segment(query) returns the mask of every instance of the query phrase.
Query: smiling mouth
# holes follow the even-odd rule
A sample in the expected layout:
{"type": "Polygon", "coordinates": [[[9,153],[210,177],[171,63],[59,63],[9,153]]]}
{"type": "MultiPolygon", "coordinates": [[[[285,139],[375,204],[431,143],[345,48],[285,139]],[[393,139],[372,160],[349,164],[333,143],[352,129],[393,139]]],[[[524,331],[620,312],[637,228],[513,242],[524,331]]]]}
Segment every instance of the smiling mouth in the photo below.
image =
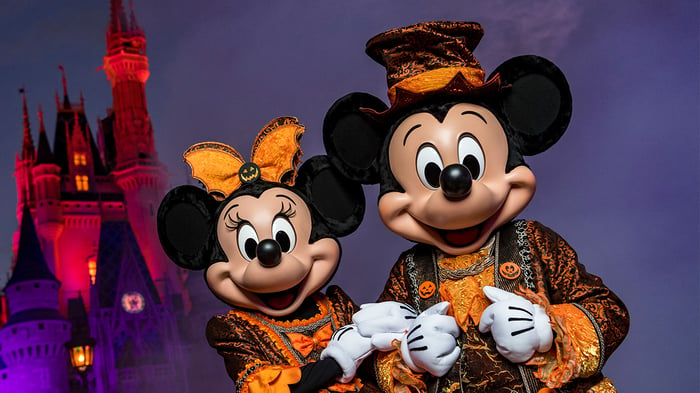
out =
{"type": "Polygon", "coordinates": [[[291,288],[283,291],[271,293],[258,293],[257,296],[269,307],[273,309],[278,310],[284,309],[288,307],[293,303],[297,296],[300,285],[291,288]]]}
{"type": "Polygon", "coordinates": [[[435,228],[442,239],[451,247],[460,248],[468,246],[477,240],[480,236],[483,224],[480,224],[476,226],[455,230],[444,230],[435,228]]]}

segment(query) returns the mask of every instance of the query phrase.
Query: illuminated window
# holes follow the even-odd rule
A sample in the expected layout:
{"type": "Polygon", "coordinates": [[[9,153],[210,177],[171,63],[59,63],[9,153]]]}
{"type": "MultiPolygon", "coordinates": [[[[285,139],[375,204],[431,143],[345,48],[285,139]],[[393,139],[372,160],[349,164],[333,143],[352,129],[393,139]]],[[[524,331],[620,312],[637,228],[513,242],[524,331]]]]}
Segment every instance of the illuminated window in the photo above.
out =
{"type": "Polygon", "coordinates": [[[92,286],[93,285],[95,284],[96,272],[96,258],[95,256],[91,256],[88,260],[88,271],[90,278],[92,286]]]}
{"type": "Polygon", "coordinates": [[[87,164],[86,154],[84,153],[75,153],[74,156],[74,165],[79,166],[86,166],[87,164]]]}
{"type": "Polygon", "coordinates": [[[88,191],[89,189],[88,180],[88,176],[86,175],[78,175],[75,177],[76,185],[76,190],[79,191],[88,191]]]}

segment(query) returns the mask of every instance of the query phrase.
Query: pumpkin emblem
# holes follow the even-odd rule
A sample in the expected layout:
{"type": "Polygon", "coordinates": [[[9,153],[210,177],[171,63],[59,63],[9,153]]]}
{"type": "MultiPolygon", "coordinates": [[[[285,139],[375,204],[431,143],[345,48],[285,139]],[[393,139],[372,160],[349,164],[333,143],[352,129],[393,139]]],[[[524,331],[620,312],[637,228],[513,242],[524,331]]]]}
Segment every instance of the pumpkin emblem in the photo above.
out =
{"type": "Polygon", "coordinates": [[[242,165],[239,171],[239,177],[242,183],[249,183],[254,181],[258,179],[260,175],[260,169],[255,163],[249,162],[242,165]]]}
{"type": "Polygon", "coordinates": [[[512,262],[505,262],[500,266],[499,271],[500,275],[505,278],[509,280],[513,280],[518,278],[521,274],[521,269],[516,263],[512,262]]]}
{"type": "Polygon", "coordinates": [[[418,293],[421,298],[426,299],[430,297],[435,293],[436,287],[435,283],[431,281],[425,281],[420,284],[420,285],[418,289],[418,293]]]}

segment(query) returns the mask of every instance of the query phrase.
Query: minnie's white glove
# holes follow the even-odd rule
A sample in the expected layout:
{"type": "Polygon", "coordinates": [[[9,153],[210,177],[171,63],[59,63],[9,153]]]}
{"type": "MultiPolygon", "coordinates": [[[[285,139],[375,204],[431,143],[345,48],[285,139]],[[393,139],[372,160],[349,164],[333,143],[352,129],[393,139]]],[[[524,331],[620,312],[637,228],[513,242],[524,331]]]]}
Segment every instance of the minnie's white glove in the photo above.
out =
{"type": "Polygon", "coordinates": [[[343,383],[347,383],[353,379],[359,366],[364,359],[369,356],[374,348],[371,343],[371,339],[360,335],[356,326],[352,324],[342,327],[334,332],[327,346],[321,353],[320,358],[322,360],[326,358],[333,358],[338,364],[342,370],[343,374],[339,381],[343,383]]]}
{"type": "MultiPolygon", "coordinates": [[[[366,337],[371,337],[379,334],[398,333],[402,334],[406,332],[418,315],[417,311],[409,305],[393,301],[384,301],[386,302],[364,304],[360,306],[360,310],[354,314],[352,320],[357,327],[360,334],[366,337]]],[[[391,345],[387,348],[384,347],[376,349],[385,350],[391,350],[391,345]]]]}
{"type": "Polygon", "coordinates": [[[553,335],[549,317],[543,308],[522,297],[495,287],[488,286],[483,288],[483,292],[493,303],[486,308],[482,314],[479,325],[479,330],[483,333],[490,331],[495,341],[498,352],[513,363],[521,363],[530,359],[535,352],[547,352],[552,347],[553,335]]]}

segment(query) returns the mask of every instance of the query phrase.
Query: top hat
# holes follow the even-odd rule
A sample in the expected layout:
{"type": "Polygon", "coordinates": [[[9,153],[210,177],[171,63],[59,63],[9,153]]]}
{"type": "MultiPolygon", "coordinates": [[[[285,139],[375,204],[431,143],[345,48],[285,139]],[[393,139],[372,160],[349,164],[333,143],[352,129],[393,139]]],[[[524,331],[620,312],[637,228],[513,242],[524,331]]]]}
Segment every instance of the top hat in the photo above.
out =
{"type": "Polygon", "coordinates": [[[500,90],[500,82],[497,75],[485,82],[485,73],[473,52],[483,35],[483,30],[480,24],[471,22],[433,21],[420,23],[387,31],[372,38],[367,42],[365,51],[369,56],[387,69],[388,94],[391,106],[385,111],[380,113],[368,109],[366,112],[378,118],[386,118],[400,110],[436,96],[462,96],[500,90]]]}

